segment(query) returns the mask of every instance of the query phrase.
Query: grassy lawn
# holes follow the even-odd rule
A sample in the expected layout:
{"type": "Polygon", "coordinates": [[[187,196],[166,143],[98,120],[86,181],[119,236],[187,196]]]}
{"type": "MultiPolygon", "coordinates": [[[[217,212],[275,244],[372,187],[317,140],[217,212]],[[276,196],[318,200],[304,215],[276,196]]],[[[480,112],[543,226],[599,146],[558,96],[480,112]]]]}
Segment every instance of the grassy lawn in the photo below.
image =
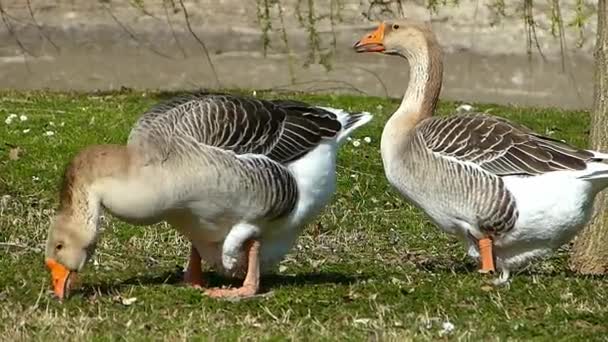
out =
{"type": "MultiPolygon", "coordinates": [[[[417,339],[567,339],[608,340],[608,279],[573,275],[567,268],[568,245],[549,258],[515,274],[511,288],[493,288],[475,270],[477,265],[465,257],[465,248],[453,238],[442,233],[421,214],[392,191],[385,181],[379,151],[379,140],[383,124],[397,106],[399,101],[368,97],[289,95],[296,99],[353,110],[366,110],[375,114],[374,121],[354,134],[361,144],[347,143],[339,155],[339,188],[331,205],[305,232],[275,274],[263,278],[268,296],[234,302],[214,300],[178,283],[189,251],[187,242],[168,226],[133,227],[106,216],[98,251],[82,276],[82,286],[63,304],[50,297],[50,278],[43,264],[43,246],[50,217],[57,203],[57,188],[62,169],[72,155],[87,144],[124,143],[131,127],[139,114],[167,95],[150,93],[74,94],[24,93],[3,92],[0,98],[0,338],[5,340],[26,339],[155,339],[174,340],[194,337],[220,339],[258,338],[280,340],[287,338],[308,340],[417,339]],[[9,125],[4,122],[11,113],[17,115],[9,125]]],[[[515,120],[536,130],[584,147],[588,141],[588,113],[481,105],[476,108],[515,120]]],[[[458,104],[443,102],[439,109],[443,115],[453,111],[458,104]]],[[[213,286],[229,282],[210,273],[213,286]]]]}

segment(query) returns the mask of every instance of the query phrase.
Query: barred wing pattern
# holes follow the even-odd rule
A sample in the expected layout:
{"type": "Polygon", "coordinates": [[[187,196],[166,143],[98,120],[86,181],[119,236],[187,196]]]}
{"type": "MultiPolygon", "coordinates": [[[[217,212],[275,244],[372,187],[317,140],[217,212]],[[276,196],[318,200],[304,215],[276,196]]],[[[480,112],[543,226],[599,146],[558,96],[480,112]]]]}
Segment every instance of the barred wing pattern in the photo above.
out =
{"type": "Polygon", "coordinates": [[[414,131],[411,150],[418,155],[414,160],[425,165],[411,166],[421,168],[414,179],[426,179],[417,191],[425,197],[433,198],[435,205],[441,207],[453,217],[466,217],[473,218],[480,229],[495,234],[505,233],[514,227],[519,214],[515,199],[505,185],[502,177],[511,175],[532,176],[559,170],[581,170],[586,168],[586,162],[593,158],[593,153],[578,149],[556,140],[538,135],[527,128],[496,117],[479,114],[471,114],[446,117],[434,117],[424,120],[414,131]]]}
{"type": "Polygon", "coordinates": [[[325,139],[335,137],[343,127],[333,113],[296,101],[270,101],[224,94],[207,94],[199,93],[178,97],[155,106],[143,115],[134,126],[129,137],[129,145],[141,146],[146,153],[148,163],[168,163],[178,172],[195,172],[201,178],[195,186],[204,188],[210,203],[232,203],[233,207],[245,217],[272,219],[288,214],[296,205],[298,198],[297,182],[285,164],[302,157],[325,139]]]}
{"type": "Polygon", "coordinates": [[[223,94],[192,94],[177,98],[154,107],[140,118],[132,132],[129,140],[134,141],[142,138],[146,139],[163,140],[153,142],[157,147],[170,145],[168,140],[176,136],[188,136],[206,145],[232,151],[238,154],[250,153],[264,155],[280,163],[284,164],[298,159],[317,146],[323,139],[335,137],[342,127],[334,114],[301,102],[291,101],[269,101],[223,94]]]}
{"type": "Polygon", "coordinates": [[[417,132],[430,151],[441,156],[454,158],[463,162],[475,164],[487,171],[499,176],[512,175],[536,175],[548,172],[562,170],[582,170],[586,168],[586,162],[593,158],[593,154],[589,151],[578,149],[554,139],[538,135],[527,128],[510,122],[501,118],[479,114],[472,114],[442,118],[436,117],[428,119],[419,126],[417,132]]]}

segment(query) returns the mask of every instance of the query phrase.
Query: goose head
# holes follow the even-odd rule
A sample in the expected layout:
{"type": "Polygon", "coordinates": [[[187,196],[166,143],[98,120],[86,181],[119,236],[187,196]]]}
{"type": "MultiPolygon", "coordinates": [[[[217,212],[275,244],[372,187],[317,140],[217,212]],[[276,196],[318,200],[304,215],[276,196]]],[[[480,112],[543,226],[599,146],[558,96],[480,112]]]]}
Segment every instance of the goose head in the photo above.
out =
{"type": "Polygon", "coordinates": [[[48,234],[45,253],[45,262],[50,272],[55,295],[61,299],[65,298],[69,293],[77,277],[78,272],[81,271],[86,263],[92,255],[96,245],[96,229],[95,225],[85,219],[80,218],[85,215],[78,215],[65,213],[61,213],[52,220],[48,234]]]}
{"type": "Polygon", "coordinates": [[[60,208],[51,221],[48,232],[45,253],[45,262],[50,272],[54,291],[57,297],[63,299],[68,295],[77,275],[84,267],[93,254],[96,247],[99,229],[99,218],[101,210],[101,193],[97,186],[98,180],[124,173],[126,162],[124,148],[110,145],[104,146],[92,146],[83,150],[77,154],[66,168],[63,178],[60,195],[60,208]]]}
{"type": "Polygon", "coordinates": [[[408,20],[400,20],[402,21],[383,22],[373,31],[366,34],[352,46],[357,53],[375,52],[392,55],[398,55],[410,60],[421,55],[426,53],[429,44],[438,45],[436,39],[429,26],[426,24],[408,20]]]}

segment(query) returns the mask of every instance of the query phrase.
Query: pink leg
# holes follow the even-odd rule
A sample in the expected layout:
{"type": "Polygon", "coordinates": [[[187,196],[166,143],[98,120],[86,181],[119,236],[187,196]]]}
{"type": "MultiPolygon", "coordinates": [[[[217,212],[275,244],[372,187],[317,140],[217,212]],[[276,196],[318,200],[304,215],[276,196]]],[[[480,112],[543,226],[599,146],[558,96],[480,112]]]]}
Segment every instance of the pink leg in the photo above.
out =
{"type": "Polygon", "coordinates": [[[201,259],[200,255],[192,243],[189,262],[186,271],[184,275],[184,282],[190,285],[195,288],[201,288],[205,287],[206,283],[203,278],[202,270],[201,259]]]}
{"type": "Polygon", "coordinates": [[[248,267],[246,277],[241,288],[230,288],[226,289],[218,288],[213,288],[206,291],[206,294],[213,298],[232,297],[251,297],[258,293],[259,287],[260,270],[259,267],[259,256],[260,242],[256,240],[250,240],[245,244],[245,248],[248,253],[248,267]]]}

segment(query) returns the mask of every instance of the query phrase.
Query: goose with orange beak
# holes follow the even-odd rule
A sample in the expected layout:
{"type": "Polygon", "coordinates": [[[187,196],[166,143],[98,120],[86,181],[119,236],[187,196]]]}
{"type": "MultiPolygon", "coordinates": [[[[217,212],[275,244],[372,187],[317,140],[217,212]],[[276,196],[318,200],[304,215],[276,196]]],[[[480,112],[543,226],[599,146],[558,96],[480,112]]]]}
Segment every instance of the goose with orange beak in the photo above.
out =
{"type": "Polygon", "coordinates": [[[103,210],[130,224],[145,225],[166,222],[191,241],[191,253],[184,280],[212,297],[249,297],[257,294],[260,288],[260,275],[276,266],[290,250],[305,225],[317,216],[330,201],[336,186],[336,159],[339,148],[354,131],[371,120],[370,113],[348,113],[340,109],[316,106],[289,100],[266,100],[227,94],[197,93],[178,97],[154,106],[140,117],[133,127],[126,145],[99,145],[83,148],[66,167],[61,188],[59,209],[49,228],[46,250],[46,264],[50,271],[55,294],[62,299],[70,293],[77,275],[94,253],[100,230],[100,216],[103,210]],[[207,288],[201,268],[203,262],[224,275],[244,278],[242,286],[231,288],[207,288]]]}
{"type": "Polygon", "coordinates": [[[380,52],[405,58],[409,65],[409,81],[401,104],[386,123],[381,138],[381,152],[385,173],[389,183],[413,204],[420,208],[445,232],[459,236],[468,246],[469,255],[480,260],[480,273],[493,273],[497,270],[501,272],[494,284],[508,283],[510,271],[552,251],[571,240],[590,219],[596,194],[608,186],[608,153],[582,149],[536,133],[527,128],[503,118],[480,113],[442,117],[433,117],[442,86],[443,64],[442,50],[430,25],[409,20],[382,23],[354,44],[355,52],[380,52]]]}

